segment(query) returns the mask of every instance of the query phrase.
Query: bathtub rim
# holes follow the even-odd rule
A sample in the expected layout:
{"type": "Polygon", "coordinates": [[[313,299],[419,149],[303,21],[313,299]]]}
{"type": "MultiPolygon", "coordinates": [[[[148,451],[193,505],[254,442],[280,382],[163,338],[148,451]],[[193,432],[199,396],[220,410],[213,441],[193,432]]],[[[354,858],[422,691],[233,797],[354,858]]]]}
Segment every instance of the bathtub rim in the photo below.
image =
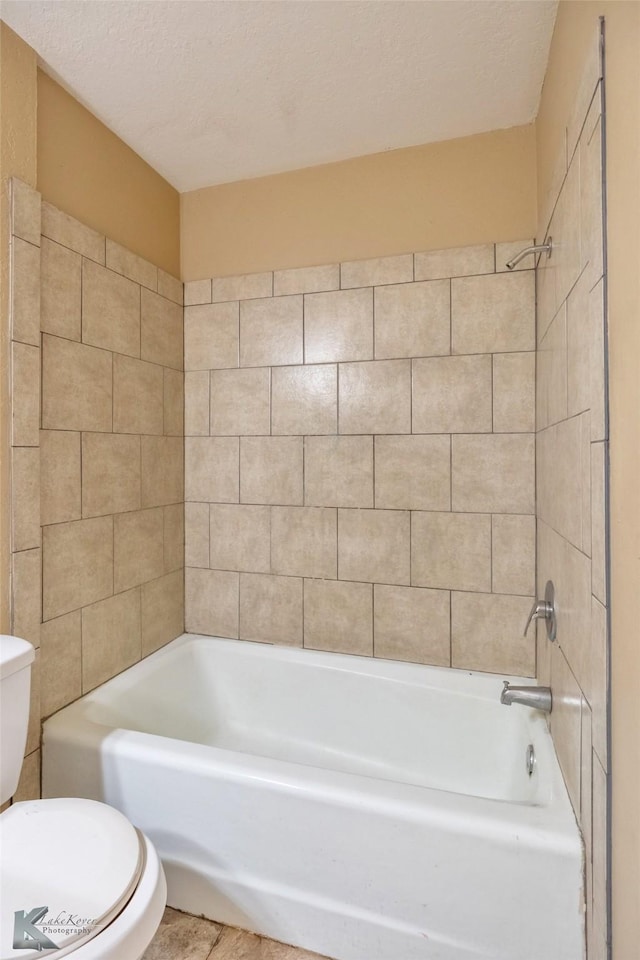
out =
{"type": "Polygon", "coordinates": [[[43,795],[47,795],[48,770],[47,747],[54,741],[72,742],[78,747],[97,751],[103,756],[115,756],[118,752],[149,762],[151,757],[180,769],[204,769],[213,763],[217,776],[230,780],[253,781],[262,788],[315,793],[320,788],[333,802],[382,804],[408,818],[423,818],[427,806],[433,818],[449,824],[454,809],[474,833],[479,827],[493,835],[504,837],[510,826],[523,838],[526,833],[539,842],[543,833],[551,844],[566,843],[571,847],[582,842],[549,732],[543,717],[531,717],[546,747],[548,780],[547,796],[543,802],[533,803],[471,795],[428,786],[407,783],[251,754],[101,723],[89,716],[91,705],[104,698],[114,689],[135,687],[137,681],[176,651],[195,642],[208,644],[213,640],[242,655],[273,656],[273,648],[287,659],[309,663],[315,661],[343,671],[354,665],[361,674],[387,677],[389,673],[406,683],[405,673],[418,666],[418,675],[461,682],[470,676],[479,680],[487,689],[482,699],[493,699],[493,694],[500,689],[502,676],[426,665],[407,664],[395,661],[373,661],[369,658],[284,647],[184,633],[157,651],[54,714],[43,723],[43,795]]]}

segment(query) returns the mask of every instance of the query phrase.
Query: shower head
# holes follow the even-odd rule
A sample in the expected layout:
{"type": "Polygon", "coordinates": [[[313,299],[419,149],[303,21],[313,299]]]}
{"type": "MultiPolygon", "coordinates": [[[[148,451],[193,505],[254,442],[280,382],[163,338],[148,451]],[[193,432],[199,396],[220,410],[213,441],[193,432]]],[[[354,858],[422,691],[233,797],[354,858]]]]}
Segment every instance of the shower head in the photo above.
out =
{"type": "Polygon", "coordinates": [[[513,270],[520,261],[526,256],[530,254],[535,254],[545,252],[549,258],[552,252],[552,238],[548,237],[546,241],[542,244],[529,246],[520,251],[518,254],[506,263],[506,269],[513,270]]]}

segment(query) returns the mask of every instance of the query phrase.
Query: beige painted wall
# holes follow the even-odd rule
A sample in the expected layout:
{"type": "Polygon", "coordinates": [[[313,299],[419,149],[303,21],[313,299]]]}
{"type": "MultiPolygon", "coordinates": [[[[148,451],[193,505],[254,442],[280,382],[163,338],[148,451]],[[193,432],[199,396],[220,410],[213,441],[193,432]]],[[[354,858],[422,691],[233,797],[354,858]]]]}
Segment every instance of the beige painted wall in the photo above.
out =
{"type": "Polygon", "coordinates": [[[181,195],[183,280],[369,258],[422,250],[517,239],[533,235],[536,220],[535,135],[533,124],[445,142],[397,150],[282,174],[201,189],[181,195]]]}
{"type": "Polygon", "coordinates": [[[176,190],[99,120],[48,76],[38,70],[38,128],[37,132],[38,188],[44,199],[172,274],[179,276],[179,195],[176,190]]]}
{"type": "Polygon", "coordinates": [[[607,169],[610,386],[611,486],[611,562],[612,668],[613,960],[632,960],[638,953],[640,906],[640,769],[637,762],[640,751],[640,650],[637,637],[640,618],[640,514],[637,491],[640,460],[640,278],[637,267],[640,255],[640,4],[633,2],[568,2],[560,3],[537,127],[538,179],[541,206],[553,177],[553,158],[563,132],[562,120],[580,85],[580,67],[600,14],[605,16],[606,44],[607,169]]]}
{"type": "Polygon", "coordinates": [[[9,215],[8,180],[14,176],[35,187],[36,179],[36,53],[0,21],[0,632],[9,632],[9,559],[10,541],[9,518],[9,445],[10,441],[9,402],[9,215]]]}
{"type": "Polygon", "coordinates": [[[640,771],[637,760],[640,755],[640,648],[637,637],[640,620],[640,513],[638,495],[640,463],[640,245],[640,8],[637,3],[614,2],[603,4],[606,21],[607,132],[608,136],[607,167],[609,270],[609,319],[611,435],[612,688],[613,850],[613,930],[614,960],[624,960],[637,956],[640,927],[640,771]]]}

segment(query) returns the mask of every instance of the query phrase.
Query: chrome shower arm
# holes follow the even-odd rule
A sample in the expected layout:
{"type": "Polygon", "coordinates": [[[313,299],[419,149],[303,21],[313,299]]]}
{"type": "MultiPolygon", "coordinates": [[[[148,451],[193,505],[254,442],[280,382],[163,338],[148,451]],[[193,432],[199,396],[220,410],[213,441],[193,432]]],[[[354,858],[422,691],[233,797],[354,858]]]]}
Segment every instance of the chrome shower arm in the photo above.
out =
{"type": "Polygon", "coordinates": [[[522,250],[513,258],[506,263],[506,267],[510,270],[513,270],[518,263],[527,255],[545,252],[550,258],[552,250],[552,239],[550,236],[545,243],[527,247],[522,250]]]}

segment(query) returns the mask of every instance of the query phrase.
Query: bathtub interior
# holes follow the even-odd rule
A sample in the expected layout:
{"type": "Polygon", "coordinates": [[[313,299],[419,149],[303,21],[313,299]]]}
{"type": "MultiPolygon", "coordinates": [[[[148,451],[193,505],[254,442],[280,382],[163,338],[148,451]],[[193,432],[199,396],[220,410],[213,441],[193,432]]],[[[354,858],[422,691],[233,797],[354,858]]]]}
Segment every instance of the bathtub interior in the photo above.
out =
{"type": "Polygon", "coordinates": [[[265,645],[187,635],[157,655],[94,691],[84,701],[85,716],[96,724],[215,747],[227,751],[484,798],[534,805],[548,801],[548,779],[540,776],[538,767],[551,759],[545,720],[526,708],[506,708],[499,703],[500,677],[405,664],[378,663],[351,656],[336,657],[319,652],[269,649],[265,645]],[[526,750],[532,742],[538,759],[532,775],[526,767],[526,750]]]}

